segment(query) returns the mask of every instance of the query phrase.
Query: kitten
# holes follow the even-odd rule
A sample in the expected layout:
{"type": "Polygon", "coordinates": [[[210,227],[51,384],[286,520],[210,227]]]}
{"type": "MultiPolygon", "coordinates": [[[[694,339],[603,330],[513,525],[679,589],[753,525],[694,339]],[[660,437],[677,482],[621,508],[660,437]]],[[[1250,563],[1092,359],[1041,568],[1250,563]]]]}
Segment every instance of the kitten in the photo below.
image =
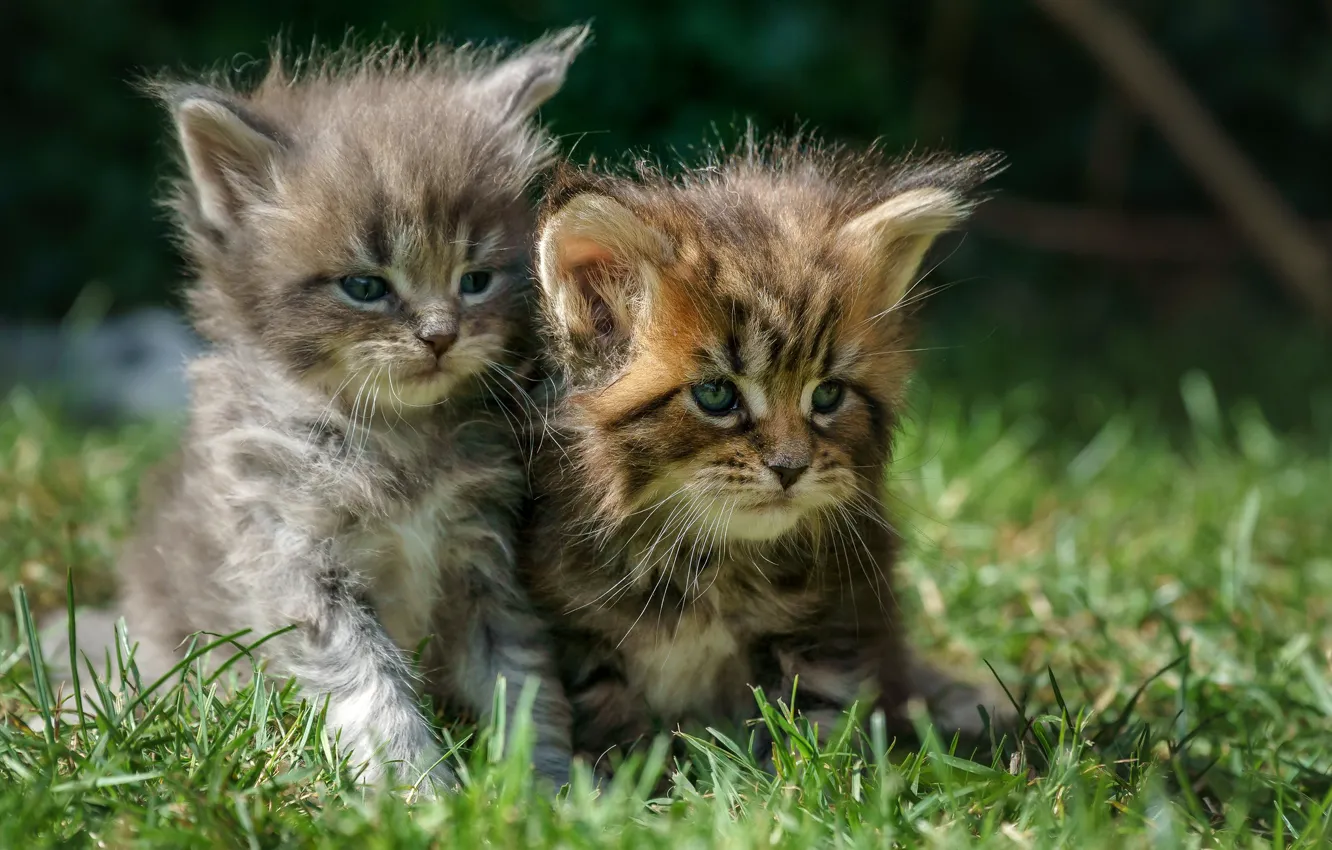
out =
{"type": "Polygon", "coordinates": [[[172,81],[155,87],[173,115],[186,175],[171,198],[184,246],[198,274],[187,295],[197,326],[214,346],[191,366],[192,416],[180,453],[160,477],[157,495],[122,559],[123,609],[142,665],[162,671],[176,661],[187,635],[250,629],[251,641],[294,623],[295,630],[262,646],[261,654],[278,673],[296,678],[306,695],[328,700],[328,721],[375,782],[390,763],[409,782],[426,772],[436,786],[455,783],[420,710],[409,655],[428,637],[420,671],[426,690],[453,711],[487,715],[498,673],[506,675],[511,710],[529,676],[539,680],[535,761],[540,772],[563,782],[568,761],[568,713],[541,630],[514,575],[515,534],[526,484],[513,410],[531,354],[529,269],[534,211],[526,193],[554,145],[529,119],[558,89],[587,32],[575,27],[507,56],[470,50],[389,48],[363,55],[346,51],[284,69],[280,60],[253,91],[172,81]]]}
{"type": "Polygon", "coordinates": [[[520,568],[535,600],[554,624],[561,674],[574,711],[574,751],[593,755],[681,725],[739,724],[756,714],[752,686],[789,698],[797,675],[799,708],[823,718],[866,696],[902,731],[908,698],[921,697],[942,727],[980,733],[979,704],[995,702],[914,660],[903,639],[891,575],[899,540],[884,512],[891,439],[911,369],[909,304],[922,259],[935,237],[967,216],[968,192],[999,169],[996,155],[921,158],[884,167],[872,157],[787,143],[750,144],[744,151],[672,180],[643,165],[635,179],[563,167],[550,188],[539,226],[539,277],[550,357],[559,382],[550,423],[558,444],[538,458],[536,511],[520,568]]]}

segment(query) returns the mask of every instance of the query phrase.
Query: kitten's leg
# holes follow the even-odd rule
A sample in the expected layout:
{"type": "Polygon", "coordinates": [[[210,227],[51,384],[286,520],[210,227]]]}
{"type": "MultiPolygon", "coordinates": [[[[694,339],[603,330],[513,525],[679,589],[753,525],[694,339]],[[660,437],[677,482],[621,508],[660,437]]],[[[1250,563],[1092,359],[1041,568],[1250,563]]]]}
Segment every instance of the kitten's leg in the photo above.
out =
{"type": "MultiPolygon", "coordinates": [[[[808,647],[793,648],[781,640],[758,642],[752,647],[749,660],[753,684],[761,688],[766,699],[774,705],[779,701],[790,703],[793,696],[794,677],[799,670],[800,678],[795,693],[795,707],[804,719],[816,725],[819,746],[826,744],[840,721],[847,706],[838,687],[831,687],[825,682],[808,682],[806,678],[812,671],[818,679],[818,669],[808,662],[812,653],[808,647]]],[[[787,741],[779,741],[761,718],[755,717],[752,722],[753,736],[752,753],[764,769],[771,774],[776,773],[775,754],[778,746],[786,746],[787,741]]]]}
{"type": "Polygon", "coordinates": [[[638,745],[649,743],[658,731],[641,694],[635,692],[627,683],[617,655],[580,632],[557,632],[563,677],[569,684],[569,698],[573,714],[573,741],[575,753],[589,764],[599,777],[609,777],[613,771],[613,756],[621,751],[626,752],[638,745]]]}
{"type": "Polygon", "coordinates": [[[550,638],[541,620],[530,610],[520,590],[509,584],[483,576],[474,576],[470,584],[470,608],[459,680],[465,701],[486,717],[490,714],[496,680],[500,674],[506,678],[505,709],[509,724],[516,717],[523,691],[529,679],[536,681],[538,686],[531,717],[534,734],[533,765],[540,774],[549,778],[559,787],[568,781],[571,756],[571,715],[569,705],[555,671],[550,638]]]}
{"type": "MultiPolygon", "coordinates": [[[[428,770],[428,780],[422,788],[431,792],[457,786],[456,776],[440,759],[440,752],[426,720],[419,711],[409,664],[375,617],[371,609],[350,591],[348,582],[335,579],[325,572],[325,578],[304,589],[308,594],[296,633],[265,644],[265,653],[285,673],[294,677],[306,695],[328,699],[327,722],[353,754],[353,763],[369,760],[361,781],[377,783],[384,778],[386,766],[392,764],[400,780],[414,783],[428,770]]],[[[281,623],[280,611],[270,610],[262,619],[281,623]]],[[[275,607],[291,603],[274,602],[275,607]]]]}
{"type": "Polygon", "coordinates": [[[872,695],[875,705],[885,711],[891,724],[909,731],[908,701],[922,699],[934,726],[946,738],[958,733],[964,738],[979,739],[986,733],[986,724],[978,707],[984,707],[993,728],[1001,730],[1013,712],[1004,710],[1007,702],[989,690],[957,680],[916,658],[892,632],[869,638],[853,634],[822,634],[817,642],[805,638],[800,645],[779,650],[779,658],[788,683],[798,676],[800,699],[803,705],[810,696],[825,707],[829,703],[844,707],[872,695]]]}
{"type": "Polygon", "coordinates": [[[988,727],[979,709],[984,708],[991,728],[999,736],[1012,731],[1017,719],[1017,713],[1008,697],[996,686],[981,686],[956,679],[921,659],[913,657],[909,666],[911,694],[925,701],[933,724],[946,738],[957,732],[963,737],[974,739],[984,737],[988,727]]]}

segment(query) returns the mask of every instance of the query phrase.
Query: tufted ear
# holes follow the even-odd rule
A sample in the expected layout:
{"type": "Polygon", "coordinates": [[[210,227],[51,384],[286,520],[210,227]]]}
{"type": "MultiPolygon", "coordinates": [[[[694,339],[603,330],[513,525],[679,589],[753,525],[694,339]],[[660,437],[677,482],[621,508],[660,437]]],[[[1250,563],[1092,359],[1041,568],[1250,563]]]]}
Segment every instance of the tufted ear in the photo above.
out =
{"type": "Polygon", "coordinates": [[[562,88],[569,65],[590,39],[590,28],[578,25],[556,32],[531,44],[515,55],[501,62],[480,81],[483,94],[504,104],[502,108],[507,119],[525,120],[562,88]]]}
{"type": "Polygon", "coordinates": [[[275,132],[247,113],[223,93],[203,87],[180,86],[162,89],[161,94],[170,107],[190,179],[195,189],[199,214],[206,223],[224,233],[236,225],[240,211],[272,185],[272,165],[283,148],[275,132]]]}
{"type": "Polygon", "coordinates": [[[661,265],[668,261],[672,250],[666,237],[618,201],[598,193],[584,191],[563,204],[542,227],[538,245],[538,271],[547,317],[558,334],[580,352],[611,348],[630,339],[635,322],[654,297],[661,265]]]}
{"type": "Polygon", "coordinates": [[[900,193],[858,216],[842,227],[838,234],[838,242],[860,263],[866,276],[864,284],[876,290],[876,298],[885,310],[894,307],[906,296],[926,253],[939,235],[952,228],[966,218],[973,204],[960,193],[949,189],[926,187],[913,189],[900,193]]]}

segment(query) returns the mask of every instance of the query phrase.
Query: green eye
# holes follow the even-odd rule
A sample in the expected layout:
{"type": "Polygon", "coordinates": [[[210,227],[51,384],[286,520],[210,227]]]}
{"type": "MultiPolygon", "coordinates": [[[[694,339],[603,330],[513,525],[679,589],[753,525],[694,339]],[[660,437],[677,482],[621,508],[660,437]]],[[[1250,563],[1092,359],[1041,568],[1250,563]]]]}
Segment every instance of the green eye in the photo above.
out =
{"type": "Polygon", "coordinates": [[[355,275],[342,278],[339,283],[343,291],[352,299],[359,302],[375,302],[387,296],[390,290],[388,283],[383,277],[362,275],[355,275]]]}
{"type": "Polygon", "coordinates": [[[490,286],[492,278],[492,273],[488,271],[470,271],[462,275],[460,279],[460,292],[465,295],[475,295],[486,291],[490,286]]]}
{"type": "Polygon", "coordinates": [[[712,415],[721,416],[727,414],[736,408],[738,401],[738,390],[730,380],[719,380],[697,384],[692,387],[692,397],[703,411],[712,415]]]}
{"type": "Polygon", "coordinates": [[[825,381],[817,386],[813,392],[811,402],[814,411],[823,414],[830,413],[839,407],[843,401],[845,392],[842,384],[835,381],[825,381]]]}

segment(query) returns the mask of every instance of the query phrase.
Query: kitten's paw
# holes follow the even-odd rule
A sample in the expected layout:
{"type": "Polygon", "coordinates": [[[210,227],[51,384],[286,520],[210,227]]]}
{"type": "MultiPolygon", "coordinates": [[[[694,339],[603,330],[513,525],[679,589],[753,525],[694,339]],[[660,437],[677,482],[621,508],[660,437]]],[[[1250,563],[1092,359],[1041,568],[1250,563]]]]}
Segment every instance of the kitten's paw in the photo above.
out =
{"type": "Polygon", "coordinates": [[[533,767],[539,779],[544,780],[551,784],[556,794],[563,787],[569,783],[572,761],[572,755],[567,749],[557,746],[538,746],[533,755],[533,767]]]}
{"type": "MultiPolygon", "coordinates": [[[[810,731],[814,738],[813,743],[821,750],[828,746],[840,726],[846,719],[845,713],[838,709],[829,708],[801,711],[799,716],[810,724],[810,731]]],[[[755,757],[759,767],[769,774],[775,776],[777,772],[775,757],[776,749],[779,745],[789,749],[792,745],[787,737],[774,738],[771,731],[766,724],[759,722],[753,734],[753,744],[752,753],[755,757]]]]}
{"type": "Polygon", "coordinates": [[[826,708],[802,712],[802,716],[810,723],[816,736],[816,743],[821,748],[828,746],[833,739],[834,735],[847,720],[846,712],[838,709],[826,708]]]}
{"type": "Polygon", "coordinates": [[[913,695],[925,702],[932,723],[945,739],[959,734],[964,739],[988,739],[992,733],[996,739],[1017,730],[1018,714],[1006,694],[997,686],[982,686],[956,680],[936,669],[919,663],[913,672],[913,695]]]}
{"type": "Polygon", "coordinates": [[[442,763],[434,765],[432,760],[421,759],[416,767],[400,762],[368,764],[357,778],[358,785],[368,790],[390,790],[403,792],[409,800],[431,799],[458,791],[460,784],[457,775],[451,768],[442,763]]]}
{"type": "Polygon", "coordinates": [[[385,790],[405,792],[409,799],[428,799],[456,791],[461,786],[457,775],[441,758],[441,752],[430,749],[405,758],[387,759],[380,756],[364,764],[356,780],[360,787],[367,790],[385,790]]]}
{"type": "Polygon", "coordinates": [[[580,763],[588,768],[591,776],[593,790],[598,793],[604,792],[615,776],[618,750],[613,749],[596,753],[588,751],[579,751],[574,753],[571,761],[580,763]]]}
{"type": "Polygon", "coordinates": [[[410,788],[407,794],[408,800],[434,799],[440,796],[456,792],[460,787],[460,782],[455,772],[446,765],[441,763],[422,775],[410,788]]]}

